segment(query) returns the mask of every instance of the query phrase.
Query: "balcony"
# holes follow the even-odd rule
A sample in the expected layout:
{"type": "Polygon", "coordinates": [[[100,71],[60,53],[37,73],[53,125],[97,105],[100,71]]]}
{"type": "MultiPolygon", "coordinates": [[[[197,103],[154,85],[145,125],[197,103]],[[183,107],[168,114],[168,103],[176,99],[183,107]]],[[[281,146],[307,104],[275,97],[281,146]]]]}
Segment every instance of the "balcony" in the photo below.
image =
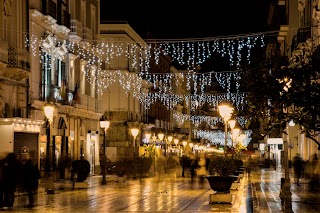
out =
{"type": "Polygon", "coordinates": [[[137,113],[132,112],[128,112],[128,121],[131,122],[141,122],[142,118],[141,120],[141,115],[137,113]]]}
{"type": "Polygon", "coordinates": [[[293,38],[291,47],[291,51],[295,50],[300,43],[302,43],[306,42],[308,38],[311,38],[311,27],[306,27],[308,28],[300,28],[297,33],[293,38]]]}
{"type": "MultiPolygon", "coordinates": [[[[5,69],[1,70],[0,75],[7,78],[17,81],[21,81],[28,77],[30,74],[30,67],[29,52],[23,49],[18,49],[14,47],[9,47],[7,51],[7,67],[4,63],[2,67],[6,67],[5,69]]],[[[1,57],[5,57],[5,51],[4,53],[1,48],[0,50],[2,51],[1,53],[0,51],[1,57]]]]}
{"type": "Polygon", "coordinates": [[[77,40],[81,40],[83,36],[83,32],[82,23],[75,19],[72,19],[70,22],[70,27],[71,31],[70,33],[70,37],[75,39],[77,40]]]}

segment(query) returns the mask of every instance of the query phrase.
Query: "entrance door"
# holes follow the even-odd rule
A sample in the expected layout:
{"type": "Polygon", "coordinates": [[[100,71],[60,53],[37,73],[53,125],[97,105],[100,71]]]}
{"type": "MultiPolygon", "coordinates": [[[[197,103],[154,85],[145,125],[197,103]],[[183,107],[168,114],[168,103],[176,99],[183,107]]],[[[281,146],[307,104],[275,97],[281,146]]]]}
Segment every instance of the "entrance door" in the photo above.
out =
{"type": "Polygon", "coordinates": [[[32,151],[36,153],[37,153],[36,157],[35,155],[37,161],[35,162],[38,162],[38,140],[39,133],[31,133],[19,132],[15,132],[14,135],[14,153],[16,154],[17,158],[17,160],[24,160],[24,158],[28,158],[29,153],[32,151]]]}

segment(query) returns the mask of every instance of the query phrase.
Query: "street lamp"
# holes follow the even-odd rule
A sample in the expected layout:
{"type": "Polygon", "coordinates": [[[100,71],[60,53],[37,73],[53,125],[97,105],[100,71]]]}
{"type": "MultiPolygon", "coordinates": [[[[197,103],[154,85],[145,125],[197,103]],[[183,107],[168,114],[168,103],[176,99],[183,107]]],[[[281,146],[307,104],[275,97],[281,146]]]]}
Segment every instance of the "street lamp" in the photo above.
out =
{"type": "Polygon", "coordinates": [[[236,120],[232,119],[228,121],[230,128],[233,129],[235,128],[236,120]]]}
{"type": "Polygon", "coordinates": [[[193,152],[193,145],[195,145],[191,142],[190,141],[189,146],[190,147],[192,154],[193,152]]]}
{"type": "Polygon", "coordinates": [[[186,152],[186,148],[185,148],[187,144],[187,141],[182,141],[183,148],[184,150],[184,154],[186,152]]]}
{"type": "Polygon", "coordinates": [[[170,146],[166,148],[166,153],[168,149],[171,148],[171,144],[173,140],[173,135],[172,137],[171,135],[167,137],[168,143],[166,143],[166,147],[167,146],[169,145],[170,146]]]}
{"type": "Polygon", "coordinates": [[[44,113],[49,122],[49,131],[47,128],[47,140],[46,153],[47,151],[46,158],[46,169],[47,189],[47,194],[54,194],[53,183],[53,162],[55,152],[54,154],[53,150],[53,143],[51,139],[51,131],[53,119],[54,114],[55,106],[49,102],[48,102],[44,105],[43,110],[44,108],[44,113]]]}
{"type": "Polygon", "coordinates": [[[106,151],[106,132],[109,127],[110,123],[110,121],[107,121],[103,115],[100,120],[100,128],[104,129],[103,147],[103,152],[102,167],[101,165],[102,171],[102,185],[106,185],[107,184],[106,179],[107,160],[106,151]]]}
{"type": "Polygon", "coordinates": [[[218,110],[221,117],[223,118],[225,126],[225,144],[224,151],[225,157],[227,154],[227,137],[228,135],[227,130],[228,128],[227,124],[228,126],[228,121],[229,121],[233,112],[234,108],[229,106],[229,105],[226,104],[222,104],[218,106],[218,110]]]}
{"type": "Polygon", "coordinates": [[[139,132],[139,129],[137,128],[132,128],[131,131],[131,133],[134,138],[134,159],[136,156],[136,152],[135,148],[136,144],[136,138],[139,132]]]}
{"type": "Polygon", "coordinates": [[[147,143],[151,142],[150,141],[151,135],[151,133],[145,133],[145,138],[147,139],[147,143]]]}

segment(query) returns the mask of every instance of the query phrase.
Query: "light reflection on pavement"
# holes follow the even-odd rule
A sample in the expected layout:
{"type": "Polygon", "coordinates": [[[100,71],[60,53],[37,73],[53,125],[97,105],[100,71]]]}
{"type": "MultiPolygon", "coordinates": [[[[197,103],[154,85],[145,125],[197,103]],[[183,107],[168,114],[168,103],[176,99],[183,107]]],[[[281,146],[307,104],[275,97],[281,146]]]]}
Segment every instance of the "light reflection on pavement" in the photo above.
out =
{"type": "Polygon", "coordinates": [[[107,185],[99,185],[85,189],[62,191],[64,190],[55,191],[55,194],[49,195],[44,192],[40,193],[36,196],[36,206],[31,209],[25,208],[24,205],[27,204],[27,196],[17,196],[13,208],[10,212],[95,212],[156,212],[160,211],[165,212],[252,212],[249,208],[247,200],[247,175],[242,179],[241,187],[237,190],[231,191],[235,196],[235,200],[233,204],[209,204],[209,195],[213,193],[207,181],[202,184],[197,181],[191,183],[190,178],[176,178],[175,181],[169,178],[158,181],[154,178],[147,178],[134,180],[130,179],[123,183],[115,182],[108,182],[107,185]]]}

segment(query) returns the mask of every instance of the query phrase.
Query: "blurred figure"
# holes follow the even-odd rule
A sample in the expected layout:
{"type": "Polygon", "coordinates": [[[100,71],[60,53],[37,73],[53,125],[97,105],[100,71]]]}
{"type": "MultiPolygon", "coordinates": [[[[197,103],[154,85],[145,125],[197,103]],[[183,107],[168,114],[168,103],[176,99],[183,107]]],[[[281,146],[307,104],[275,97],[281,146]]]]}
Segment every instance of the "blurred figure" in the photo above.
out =
{"type": "Polygon", "coordinates": [[[166,169],[168,176],[172,178],[174,181],[176,178],[176,172],[177,168],[181,165],[180,164],[179,160],[176,155],[172,153],[168,158],[166,164],[166,169]]]}
{"type": "Polygon", "coordinates": [[[2,166],[3,189],[3,207],[5,207],[12,208],[14,203],[15,194],[17,182],[16,183],[17,177],[17,172],[16,174],[17,168],[17,162],[16,155],[13,153],[9,153],[3,161],[2,166]]]}
{"type": "Polygon", "coordinates": [[[156,161],[156,169],[157,175],[157,179],[159,182],[164,175],[166,171],[166,160],[164,156],[160,154],[156,161]]]}
{"type": "Polygon", "coordinates": [[[311,176],[310,185],[309,183],[310,190],[314,190],[318,187],[319,183],[319,162],[316,152],[313,156],[313,158],[311,164],[312,171],[313,171],[311,176]]]}
{"type": "Polygon", "coordinates": [[[194,154],[190,155],[190,168],[191,182],[193,182],[193,181],[196,176],[196,169],[199,167],[198,162],[198,161],[194,155],[192,155],[194,154]]]}
{"type": "Polygon", "coordinates": [[[27,193],[28,197],[28,204],[25,206],[30,208],[34,207],[34,194],[37,194],[38,186],[39,185],[40,173],[37,162],[36,161],[35,153],[32,151],[30,153],[30,158],[26,160],[22,167],[22,174],[24,178],[23,179],[23,185],[27,193]]]}
{"type": "Polygon", "coordinates": [[[203,187],[204,180],[204,176],[207,175],[206,162],[206,160],[205,153],[200,153],[199,158],[198,164],[198,168],[196,169],[197,177],[199,178],[200,182],[202,185],[203,187]]]}
{"type": "Polygon", "coordinates": [[[301,158],[299,154],[298,152],[294,158],[293,164],[295,179],[296,179],[296,183],[299,187],[300,186],[300,182],[299,181],[301,177],[303,167],[303,163],[301,158]]]}
{"type": "Polygon", "coordinates": [[[182,177],[185,177],[185,170],[190,167],[190,162],[189,158],[185,155],[183,155],[180,160],[180,165],[182,169],[182,177]]]}

